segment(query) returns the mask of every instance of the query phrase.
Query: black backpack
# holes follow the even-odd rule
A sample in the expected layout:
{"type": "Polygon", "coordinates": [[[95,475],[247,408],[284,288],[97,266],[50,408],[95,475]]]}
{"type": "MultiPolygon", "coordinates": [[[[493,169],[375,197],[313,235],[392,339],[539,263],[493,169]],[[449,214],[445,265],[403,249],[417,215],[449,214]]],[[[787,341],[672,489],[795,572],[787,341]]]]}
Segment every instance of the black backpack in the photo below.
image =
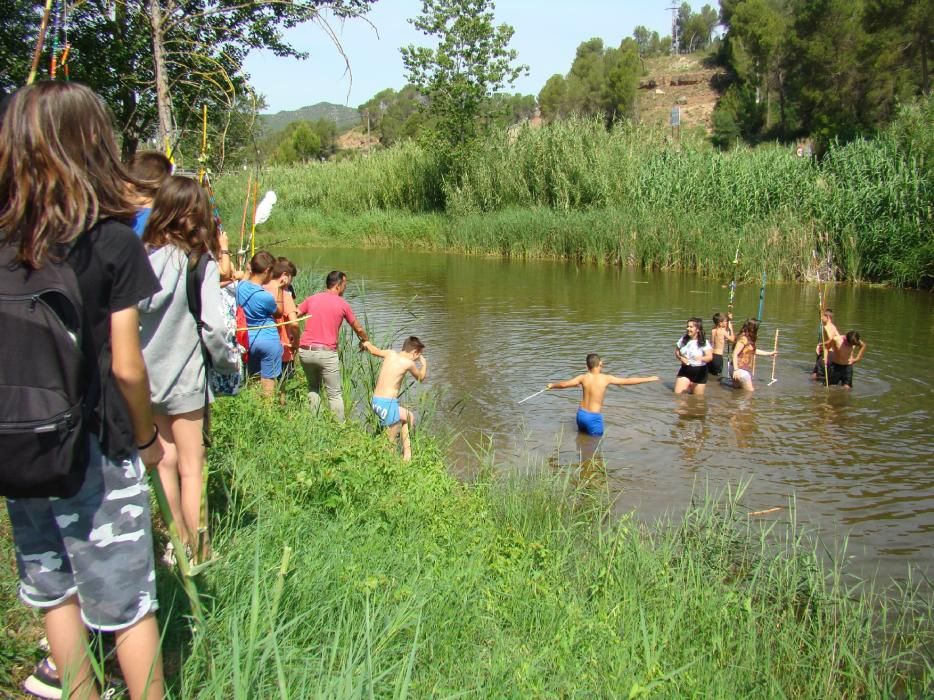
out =
{"type": "Polygon", "coordinates": [[[16,261],[17,248],[3,244],[0,248],[0,336],[3,350],[0,356],[0,495],[13,498],[36,497],[69,497],[75,495],[83,483],[89,459],[90,443],[88,434],[89,416],[86,401],[91,373],[83,351],[83,302],[75,271],[65,262],[49,261],[36,271],[16,261]]]}

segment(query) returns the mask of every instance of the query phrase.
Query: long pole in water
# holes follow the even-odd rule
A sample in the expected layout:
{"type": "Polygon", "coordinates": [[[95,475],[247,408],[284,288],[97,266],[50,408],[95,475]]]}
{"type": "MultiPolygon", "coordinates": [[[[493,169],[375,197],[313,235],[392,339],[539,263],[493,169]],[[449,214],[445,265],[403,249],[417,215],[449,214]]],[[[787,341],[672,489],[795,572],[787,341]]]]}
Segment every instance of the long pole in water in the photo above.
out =
{"type": "MultiPolygon", "coordinates": [[[[758,312],[756,318],[761,323],[764,310],[764,304],[766,284],[766,272],[763,270],[762,283],[760,289],[758,312]]],[[[752,370],[752,374],[755,375],[756,363],[756,354],[753,355],[752,370]]]]}
{"type": "MultiPolygon", "coordinates": [[[[772,364],[772,370],[771,379],[769,383],[769,387],[770,386],[778,381],[775,375],[777,356],[778,355],[773,353],[772,364]]],[[[774,343],[773,352],[777,353],[778,345],[779,329],[776,329],[774,343]]]]}
{"type": "MultiPolygon", "coordinates": [[[[739,248],[737,248],[734,257],[732,278],[729,287],[728,314],[731,316],[732,314],[736,288],[736,280],[738,265],[738,258],[739,248]]],[[[724,351],[727,361],[727,377],[732,377],[731,364],[732,350],[728,342],[726,341],[724,351]]]]}
{"type": "Polygon", "coordinates": [[[547,386],[546,388],[539,391],[519,401],[518,404],[521,404],[547,391],[547,386]]]}
{"type": "Polygon", "coordinates": [[[822,356],[824,367],[824,377],[825,387],[829,387],[829,357],[827,347],[825,343],[825,333],[823,320],[825,309],[825,303],[824,290],[818,271],[818,288],[819,308],[820,312],[819,319],[819,341],[822,351],[822,356]]]}

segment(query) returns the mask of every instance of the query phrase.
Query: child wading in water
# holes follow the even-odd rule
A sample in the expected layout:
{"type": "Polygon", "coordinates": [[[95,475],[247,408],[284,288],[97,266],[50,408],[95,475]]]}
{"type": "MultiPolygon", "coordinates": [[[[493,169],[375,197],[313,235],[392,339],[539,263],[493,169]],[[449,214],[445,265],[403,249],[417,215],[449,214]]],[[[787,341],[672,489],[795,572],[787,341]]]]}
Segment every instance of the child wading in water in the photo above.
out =
{"type": "Polygon", "coordinates": [[[711,339],[713,356],[712,360],[708,363],[708,368],[709,374],[718,377],[723,373],[723,360],[726,342],[735,343],[735,337],[732,325],[732,313],[724,314],[718,312],[713,315],[713,321],[714,327],[711,333],[711,339]]]}
{"type": "Polygon", "coordinates": [[[708,368],[707,364],[713,360],[713,354],[711,345],[705,338],[701,318],[694,317],[688,320],[685,334],[676,344],[676,358],[680,360],[681,364],[674,387],[674,393],[679,394],[688,392],[701,396],[704,392],[708,375],[708,368]]]}
{"type": "Polygon", "coordinates": [[[829,385],[841,385],[848,389],[852,389],[853,379],[853,365],[861,361],[867,346],[860,336],[859,332],[851,330],[841,337],[841,341],[835,349],[830,353],[830,364],[829,385]]]}
{"type": "Polygon", "coordinates": [[[777,355],[777,351],[766,351],[757,349],[756,346],[759,323],[757,319],[747,319],[743,325],[732,354],[734,386],[752,392],[754,388],[752,380],[752,371],[753,357],[757,355],[771,357],[777,355]]]}
{"type": "Polygon", "coordinates": [[[588,435],[601,436],[605,433],[601,411],[607,387],[611,385],[622,386],[640,384],[659,380],[659,376],[623,378],[602,374],[603,362],[598,354],[592,353],[586,356],[587,373],[579,375],[569,380],[548,384],[546,389],[563,389],[578,386],[582,387],[582,397],[576,418],[578,430],[588,435]]]}
{"type": "Polygon", "coordinates": [[[372,409],[379,419],[381,426],[388,429],[388,435],[394,444],[401,431],[403,455],[405,461],[411,460],[410,429],[414,428],[414,417],[411,411],[399,405],[398,394],[405,375],[409,373],[420,382],[424,381],[428,373],[427,360],[422,354],[425,345],[415,336],[410,336],[404,342],[400,353],[391,349],[381,350],[368,340],[361,342],[361,348],[384,360],[377,381],[371,405],[372,409]]]}

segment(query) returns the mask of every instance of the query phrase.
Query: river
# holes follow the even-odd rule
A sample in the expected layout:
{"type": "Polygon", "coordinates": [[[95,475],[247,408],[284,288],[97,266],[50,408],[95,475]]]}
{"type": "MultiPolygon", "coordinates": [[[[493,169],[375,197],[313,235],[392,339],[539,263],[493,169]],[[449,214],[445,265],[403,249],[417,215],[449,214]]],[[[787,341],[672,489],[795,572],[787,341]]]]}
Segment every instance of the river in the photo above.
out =
{"type": "MultiPolygon", "coordinates": [[[[476,450],[493,448],[497,464],[572,466],[596,453],[602,461],[616,512],[635,511],[643,521],[684,510],[693,495],[749,482],[741,503],[751,511],[772,510],[762,518],[788,520],[792,501],[797,522],[819,535],[830,551],[849,557],[851,571],[903,578],[909,565],[934,574],[934,443],[931,436],[934,367],[924,354],[934,346],[934,298],[926,292],[869,287],[833,286],[827,292],[840,331],[859,330],[868,346],[864,360],[856,366],[853,391],[810,381],[818,330],[818,288],[796,283],[767,285],[759,348],[772,349],[775,328],[780,329],[776,382],[770,387],[771,359],[759,357],[755,393],[745,394],[711,381],[704,397],[676,396],[671,393],[678,364],[672,352],[689,316],[703,317],[707,332],[713,312],[726,310],[728,292],[723,282],[685,273],[646,271],[551,261],[520,261],[386,250],[305,249],[281,251],[307,270],[341,269],[350,276],[347,298],[374,330],[377,343],[415,333],[426,343],[430,380],[417,391],[437,404],[434,420],[457,432],[451,460],[465,476],[476,466],[476,450]],[[582,373],[589,352],[601,354],[607,372],[622,376],[661,375],[661,382],[631,387],[610,387],[604,409],[606,433],[601,442],[578,436],[574,422],[579,390],[551,391],[519,404],[547,383],[582,373]]],[[[759,282],[739,286],[734,306],[737,320],[757,314],[759,282]]]]}

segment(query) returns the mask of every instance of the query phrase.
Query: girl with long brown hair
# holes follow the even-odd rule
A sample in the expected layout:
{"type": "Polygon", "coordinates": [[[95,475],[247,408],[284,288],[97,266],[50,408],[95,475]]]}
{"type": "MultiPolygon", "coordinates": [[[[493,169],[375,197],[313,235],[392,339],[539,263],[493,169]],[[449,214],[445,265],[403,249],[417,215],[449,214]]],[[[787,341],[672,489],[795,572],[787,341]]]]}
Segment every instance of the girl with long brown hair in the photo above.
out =
{"type": "Polygon", "coordinates": [[[207,193],[198,183],[186,177],[172,176],[160,188],[153,201],[153,210],[142,239],[149,255],[149,261],[162,286],[162,290],[139,303],[143,352],[150,375],[152,402],[164,455],[158,466],[173,517],[179,526],[181,543],[193,546],[200,522],[202,478],[205,455],[203,436],[205,412],[213,398],[207,384],[208,369],[202,347],[202,340],[212,364],[221,372],[236,368],[236,352],[227,342],[227,330],[221,307],[218,267],[210,249],[216,245],[215,226],[207,193]],[[200,289],[194,290],[201,298],[200,318],[196,320],[190,309],[188,295],[188,270],[195,269],[201,256],[208,256],[200,289]]]}
{"type": "MultiPolygon", "coordinates": [[[[140,349],[137,302],[159,289],[138,238],[120,221],[131,219],[135,211],[126,194],[131,181],[119,159],[110,119],[101,99],[85,86],[67,82],[43,82],[22,88],[11,97],[0,127],[0,245],[12,248],[14,265],[5,267],[2,274],[17,274],[55,264],[72,268],[82,298],[81,333],[76,337],[84,359],[87,386],[83,407],[93,428],[87,439],[88,464],[76,493],[58,498],[31,497],[7,500],[23,601],[42,611],[51,654],[66,692],[76,697],[99,697],[88,654],[87,626],[116,633],[117,655],[132,698],[162,698],[164,687],[158,626],[153,612],[157,609],[148,489],[143,466],[154,467],[162,457],[153,422],[146,369],[140,349]]],[[[15,419],[18,403],[0,397],[1,420],[15,419]]],[[[16,352],[14,339],[4,340],[3,354],[16,352]]]]}
{"type": "Polygon", "coordinates": [[[752,370],[753,366],[753,359],[755,355],[771,357],[778,353],[774,351],[757,350],[756,345],[759,326],[758,319],[747,319],[744,323],[734,346],[732,356],[733,372],[732,376],[734,387],[749,391],[754,391],[752,370]]]}

